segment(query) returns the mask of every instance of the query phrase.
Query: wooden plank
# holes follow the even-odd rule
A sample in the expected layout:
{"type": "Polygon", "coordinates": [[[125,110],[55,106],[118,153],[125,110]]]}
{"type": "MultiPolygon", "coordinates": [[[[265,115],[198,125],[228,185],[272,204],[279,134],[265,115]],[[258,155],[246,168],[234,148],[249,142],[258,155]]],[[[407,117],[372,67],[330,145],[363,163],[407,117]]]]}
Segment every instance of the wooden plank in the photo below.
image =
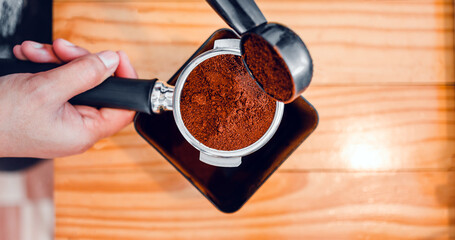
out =
{"type": "MultiPolygon", "coordinates": [[[[453,0],[397,1],[258,1],[259,6],[270,20],[288,25],[303,37],[311,52],[315,63],[315,73],[313,85],[327,84],[386,83],[454,83],[454,55],[453,0]]],[[[226,26],[204,1],[65,1],[61,0],[54,3],[54,36],[68,39],[94,51],[106,49],[123,49],[129,54],[141,77],[168,79],[203,41],[215,30],[226,26]]]]}
{"type": "Polygon", "coordinates": [[[227,239],[421,239],[446,239],[455,237],[455,172],[393,173],[278,173],[271,177],[249,202],[236,214],[224,214],[218,211],[178,173],[151,173],[145,168],[143,171],[124,171],[110,172],[101,170],[94,172],[68,172],[63,174],[57,171],[55,180],[56,226],[56,237],[63,239],[227,239]]]}
{"type": "MultiPolygon", "coordinates": [[[[399,170],[452,169],[455,165],[455,91],[454,86],[357,86],[353,87],[331,86],[313,86],[304,94],[319,112],[320,122],[316,130],[281,167],[282,170],[363,170],[374,170],[378,171],[399,170]]],[[[69,171],[77,169],[99,169],[107,166],[111,169],[134,169],[148,167],[153,171],[174,170],[157,152],[138,136],[133,127],[131,126],[108,139],[102,140],[87,152],[81,155],[58,159],[55,166],[57,171],[69,171]]]]}

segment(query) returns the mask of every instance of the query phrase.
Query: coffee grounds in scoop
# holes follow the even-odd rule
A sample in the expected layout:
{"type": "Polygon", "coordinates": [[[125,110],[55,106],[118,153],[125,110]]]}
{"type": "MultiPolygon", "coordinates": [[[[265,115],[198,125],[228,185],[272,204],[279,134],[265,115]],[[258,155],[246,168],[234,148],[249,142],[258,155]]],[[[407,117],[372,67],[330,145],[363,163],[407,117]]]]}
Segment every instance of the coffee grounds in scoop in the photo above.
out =
{"type": "Polygon", "coordinates": [[[262,37],[252,34],[245,38],[245,41],[243,45],[244,53],[243,57],[250,71],[257,82],[261,85],[265,92],[277,100],[287,103],[292,100],[295,90],[293,79],[285,62],[276,50],[266,41],[262,37]]]}
{"type": "Polygon", "coordinates": [[[277,103],[262,91],[248,73],[243,64],[240,56],[226,54],[209,58],[194,68],[188,77],[183,87],[180,102],[180,109],[183,122],[187,129],[196,139],[209,148],[228,151],[242,149],[254,143],[264,135],[273,121],[277,103]]]}

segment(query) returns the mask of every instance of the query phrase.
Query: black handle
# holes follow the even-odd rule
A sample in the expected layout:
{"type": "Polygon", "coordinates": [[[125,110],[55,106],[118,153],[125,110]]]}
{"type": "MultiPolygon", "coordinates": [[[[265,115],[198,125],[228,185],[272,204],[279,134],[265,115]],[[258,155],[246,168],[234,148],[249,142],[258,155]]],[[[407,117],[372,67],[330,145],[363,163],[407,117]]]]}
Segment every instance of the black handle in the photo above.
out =
{"type": "Polygon", "coordinates": [[[231,27],[240,35],[245,33],[254,28],[267,22],[266,18],[264,16],[254,1],[255,0],[206,0],[209,4],[223,19],[227,24],[231,27]]]}
{"type": "Polygon", "coordinates": [[[127,109],[145,113],[151,114],[151,103],[150,98],[153,87],[157,79],[149,80],[143,80],[114,77],[110,77],[96,87],[78,95],[69,100],[70,103],[74,105],[83,105],[95,107],[102,107],[123,109],[127,109]]]}
{"type": "MultiPolygon", "coordinates": [[[[130,79],[115,77],[109,77],[102,83],[96,87],[78,95],[72,98],[69,102],[75,105],[85,105],[95,107],[103,107],[125,109],[151,114],[151,103],[150,98],[153,87],[157,79],[149,80],[130,79]]],[[[20,61],[13,59],[0,59],[0,76],[16,73],[35,73],[50,70],[60,66],[56,64],[45,64],[20,61]]]]}

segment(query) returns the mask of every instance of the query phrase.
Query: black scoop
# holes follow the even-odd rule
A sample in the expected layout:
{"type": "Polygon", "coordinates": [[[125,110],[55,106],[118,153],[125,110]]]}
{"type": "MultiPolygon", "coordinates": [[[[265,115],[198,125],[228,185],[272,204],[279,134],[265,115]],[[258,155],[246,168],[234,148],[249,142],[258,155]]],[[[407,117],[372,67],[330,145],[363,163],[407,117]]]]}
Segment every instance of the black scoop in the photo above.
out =
{"type": "Polygon", "coordinates": [[[223,19],[232,28],[241,36],[241,48],[244,61],[252,76],[263,90],[272,97],[277,100],[287,103],[291,102],[299,96],[309,85],[311,81],[313,73],[313,65],[311,57],[307,48],[299,36],[290,29],[280,24],[274,23],[268,23],[266,19],[253,0],[206,0],[211,6],[223,19]]]}

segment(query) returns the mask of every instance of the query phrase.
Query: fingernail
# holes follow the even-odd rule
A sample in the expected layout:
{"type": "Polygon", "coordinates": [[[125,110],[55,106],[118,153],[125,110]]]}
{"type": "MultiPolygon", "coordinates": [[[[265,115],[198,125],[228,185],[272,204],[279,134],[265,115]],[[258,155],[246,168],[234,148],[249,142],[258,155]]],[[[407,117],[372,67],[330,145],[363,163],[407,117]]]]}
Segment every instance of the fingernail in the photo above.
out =
{"type": "Polygon", "coordinates": [[[118,56],[115,52],[109,51],[102,51],[104,52],[97,53],[97,55],[102,61],[106,67],[106,68],[110,68],[117,64],[119,60],[118,56]]]}
{"type": "Polygon", "coordinates": [[[31,42],[32,47],[36,48],[37,49],[43,48],[43,45],[39,43],[35,42],[31,42]]]}
{"type": "Polygon", "coordinates": [[[76,45],[64,39],[60,39],[65,46],[72,47],[76,45]]]}

